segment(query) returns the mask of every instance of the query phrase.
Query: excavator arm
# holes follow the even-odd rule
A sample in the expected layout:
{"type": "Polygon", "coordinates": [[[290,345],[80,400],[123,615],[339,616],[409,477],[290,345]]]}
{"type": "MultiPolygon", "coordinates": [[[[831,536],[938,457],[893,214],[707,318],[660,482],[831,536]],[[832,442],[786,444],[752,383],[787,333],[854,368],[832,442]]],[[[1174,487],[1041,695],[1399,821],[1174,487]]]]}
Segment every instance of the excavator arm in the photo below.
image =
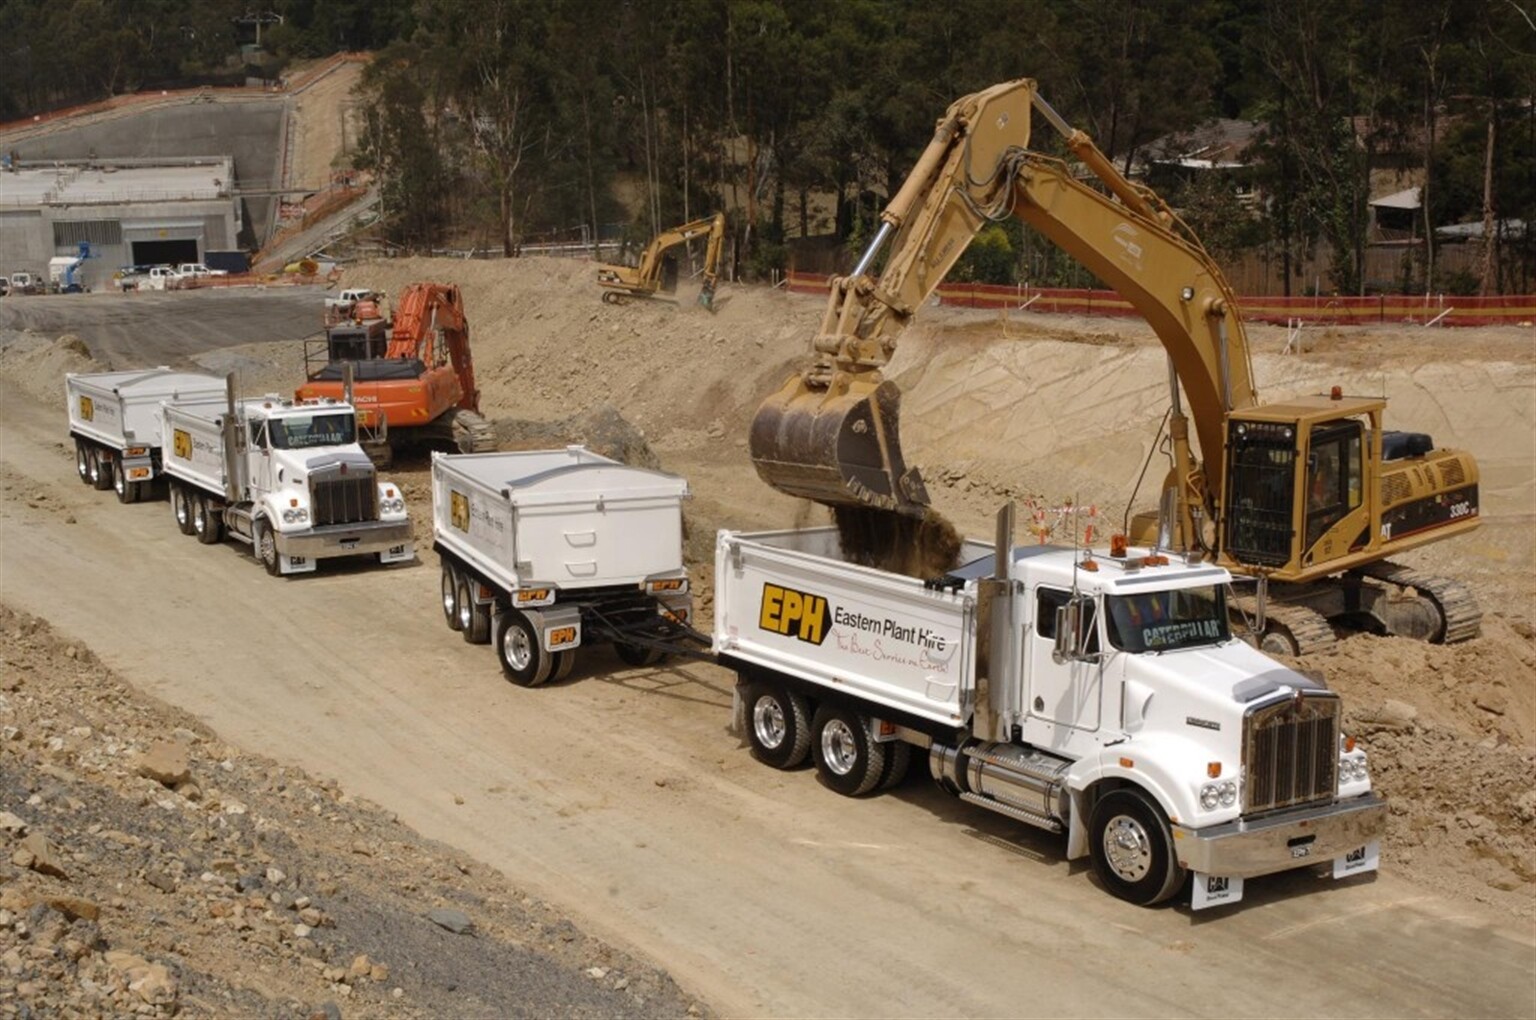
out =
{"type": "Polygon", "coordinates": [[[479,399],[469,342],[469,333],[459,286],[450,284],[416,283],[407,287],[397,303],[386,358],[417,358],[430,367],[436,364],[440,356],[446,356],[453,368],[461,393],[456,406],[479,413],[479,399]]]}
{"type": "MultiPolygon", "coordinates": [[[[815,362],[764,403],[752,425],[750,450],[760,475],[779,490],[835,506],[864,505],[921,516],[928,502],[921,478],[903,464],[897,432],[899,392],[881,373],[901,332],[986,222],[1018,216],[1067,251],[1132,303],[1154,328],[1171,358],[1175,402],[1180,381],[1188,396],[1204,454],[1220,456],[1224,412],[1256,403],[1247,343],[1235,301],[1217,266],[1159,198],[1123,178],[1083,133],[1071,130],[1038,94],[1033,80],[1021,79],[992,87],[952,103],[907,180],[882,214],[882,227],[850,276],[834,279],[815,345],[815,362]],[[1066,138],[1069,147],[1112,193],[1113,198],[1077,180],[1064,162],[1029,149],[1031,109],[1040,111],[1066,138]],[[888,240],[892,247],[878,279],[866,272],[888,240]]],[[[1187,445],[1187,424],[1179,413],[1173,427],[1185,498],[1208,500],[1187,445]]]]}

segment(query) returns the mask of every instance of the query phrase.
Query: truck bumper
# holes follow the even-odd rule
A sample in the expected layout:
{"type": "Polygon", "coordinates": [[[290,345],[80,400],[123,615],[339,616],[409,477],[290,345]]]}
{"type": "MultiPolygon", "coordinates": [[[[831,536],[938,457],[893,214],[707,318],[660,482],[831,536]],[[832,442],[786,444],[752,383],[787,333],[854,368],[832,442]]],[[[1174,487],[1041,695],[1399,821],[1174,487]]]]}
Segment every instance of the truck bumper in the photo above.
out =
{"type": "Polygon", "coordinates": [[[398,522],[364,522],[348,525],[331,526],[290,533],[276,532],[275,539],[278,551],[285,556],[306,559],[319,559],[342,556],[383,553],[388,563],[413,557],[410,521],[398,522]]]}
{"type": "Polygon", "coordinates": [[[1205,874],[1237,878],[1256,877],[1312,864],[1328,862],[1381,837],[1387,824],[1387,802],[1374,792],[1346,802],[1300,808],[1257,819],[1235,821],[1203,829],[1172,825],[1175,850],[1182,867],[1205,874]]]}

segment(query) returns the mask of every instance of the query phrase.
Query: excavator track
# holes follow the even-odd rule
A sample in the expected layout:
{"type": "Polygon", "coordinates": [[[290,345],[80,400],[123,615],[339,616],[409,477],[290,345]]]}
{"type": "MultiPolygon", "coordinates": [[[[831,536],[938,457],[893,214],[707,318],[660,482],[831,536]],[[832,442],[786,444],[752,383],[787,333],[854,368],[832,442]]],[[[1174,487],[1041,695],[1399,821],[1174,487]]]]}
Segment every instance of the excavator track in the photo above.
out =
{"type": "Polygon", "coordinates": [[[463,409],[459,409],[452,413],[451,424],[453,441],[460,452],[467,453],[491,452],[498,449],[498,441],[493,424],[478,413],[463,409]]]}
{"type": "MultiPolygon", "coordinates": [[[[1265,629],[1259,640],[1259,648],[1266,652],[1291,656],[1303,656],[1331,651],[1337,645],[1337,635],[1325,615],[1305,606],[1284,604],[1271,597],[1267,604],[1265,614],[1265,629]]],[[[1258,607],[1256,597],[1246,595],[1235,598],[1236,604],[1250,620],[1256,616],[1258,607]]]]}
{"type": "Polygon", "coordinates": [[[1363,575],[1405,588],[1410,587],[1432,603],[1440,616],[1441,624],[1438,634],[1429,639],[1435,643],[1453,643],[1471,639],[1480,633],[1482,611],[1474,594],[1464,583],[1452,579],[1415,570],[1399,564],[1384,561],[1364,567],[1360,571],[1363,575]]]}

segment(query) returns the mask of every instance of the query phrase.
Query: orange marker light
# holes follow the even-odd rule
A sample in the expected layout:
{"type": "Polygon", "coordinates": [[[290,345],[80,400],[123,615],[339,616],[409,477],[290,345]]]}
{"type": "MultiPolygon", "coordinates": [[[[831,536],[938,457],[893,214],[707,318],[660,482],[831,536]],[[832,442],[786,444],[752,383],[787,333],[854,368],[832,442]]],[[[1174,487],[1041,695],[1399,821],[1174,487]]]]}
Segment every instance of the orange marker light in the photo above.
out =
{"type": "Polygon", "coordinates": [[[1122,768],[1129,769],[1134,769],[1134,760],[1127,757],[1121,757],[1118,762],[1122,768]]]}
{"type": "Polygon", "coordinates": [[[1114,558],[1124,558],[1127,554],[1128,545],[1127,538],[1124,534],[1115,533],[1110,536],[1110,556],[1114,558]]]}
{"type": "Polygon", "coordinates": [[[1346,752],[1353,752],[1356,747],[1356,738],[1351,735],[1345,737],[1344,744],[1346,752]]]}
{"type": "Polygon", "coordinates": [[[1208,777],[1212,779],[1219,778],[1222,773],[1222,763],[1218,761],[1208,762],[1207,769],[1208,777]]]}
{"type": "Polygon", "coordinates": [[[1341,386],[1336,385],[1331,388],[1330,395],[1330,400],[1338,401],[1342,399],[1342,390],[1341,386]]]}

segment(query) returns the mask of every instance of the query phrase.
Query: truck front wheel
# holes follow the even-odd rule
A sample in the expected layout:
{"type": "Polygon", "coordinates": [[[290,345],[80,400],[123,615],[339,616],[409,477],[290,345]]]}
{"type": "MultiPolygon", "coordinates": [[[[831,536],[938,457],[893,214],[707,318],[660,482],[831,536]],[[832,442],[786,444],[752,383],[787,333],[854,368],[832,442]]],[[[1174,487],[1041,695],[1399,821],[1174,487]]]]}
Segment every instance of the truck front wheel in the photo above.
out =
{"type": "Polygon", "coordinates": [[[541,647],[536,629],[524,614],[514,609],[509,609],[497,615],[495,623],[495,647],[505,675],[514,684],[524,687],[539,686],[549,679],[554,665],[553,656],[541,647]]]}
{"type": "Polygon", "coordinates": [[[885,774],[886,746],[870,739],[867,721],[861,716],[845,709],[824,705],[817,712],[812,723],[812,743],[817,771],[825,783],[838,793],[852,797],[862,796],[874,790],[885,774]]]}
{"type": "Polygon", "coordinates": [[[784,770],[796,768],[805,762],[811,746],[811,730],[807,703],[804,697],[779,685],[763,682],[748,683],[744,693],[747,715],[747,735],[754,757],[773,768],[784,770]]]}
{"type": "Polygon", "coordinates": [[[280,556],[276,545],[274,530],[269,522],[259,521],[254,526],[254,543],[258,557],[269,575],[279,576],[281,572],[280,556]]]}
{"type": "Polygon", "coordinates": [[[1100,799],[1093,809],[1090,822],[1090,852],[1095,872],[1111,895],[1140,906],[1151,906],[1174,896],[1187,873],[1178,864],[1173,851],[1171,832],[1161,810],[1141,790],[1123,789],[1111,792],[1100,799]]]}

